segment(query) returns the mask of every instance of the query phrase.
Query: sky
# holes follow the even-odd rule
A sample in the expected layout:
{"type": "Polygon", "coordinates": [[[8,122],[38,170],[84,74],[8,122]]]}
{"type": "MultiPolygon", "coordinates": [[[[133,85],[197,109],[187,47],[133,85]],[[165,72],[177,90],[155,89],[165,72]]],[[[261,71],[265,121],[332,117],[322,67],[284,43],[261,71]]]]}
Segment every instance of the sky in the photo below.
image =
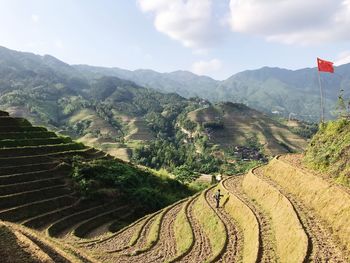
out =
{"type": "Polygon", "coordinates": [[[316,57],[332,61],[338,65],[350,62],[350,0],[170,0],[0,0],[0,45],[11,49],[39,54],[50,54],[70,64],[87,64],[96,66],[117,67],[131,70],[140,69],[151,69],[161,72],[169,72],[179,70],[188,70],[200,75],[207,75],[216,79],[225,79],[238,72],[267,66],[294,69],[316,66],[316,57]]]}

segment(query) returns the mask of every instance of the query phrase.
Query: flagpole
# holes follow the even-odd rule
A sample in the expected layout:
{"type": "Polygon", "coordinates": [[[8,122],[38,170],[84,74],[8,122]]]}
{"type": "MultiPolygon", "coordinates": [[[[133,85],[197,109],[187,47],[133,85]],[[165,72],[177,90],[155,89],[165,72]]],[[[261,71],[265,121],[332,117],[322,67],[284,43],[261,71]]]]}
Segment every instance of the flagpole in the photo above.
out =
{"type": "Polygon", "coordinates": [[[323,93],[321,82],[320,72],[318,69],[318,77],[320,92],[320,98],[321,114],[321,123],[324,123],[324,108],[323,93]]]}

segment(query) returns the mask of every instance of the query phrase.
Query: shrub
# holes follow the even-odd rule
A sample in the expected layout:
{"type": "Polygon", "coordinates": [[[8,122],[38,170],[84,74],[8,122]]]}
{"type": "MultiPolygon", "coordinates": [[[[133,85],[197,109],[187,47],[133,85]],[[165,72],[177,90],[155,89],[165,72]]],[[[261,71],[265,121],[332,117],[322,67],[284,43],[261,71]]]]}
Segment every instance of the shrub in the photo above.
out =
{"type": "Polygon", "coordinates": [[[349,152],[350,146],[350,121],[345,119],[337,119],[339,120],[329,122],[321,125],[318,133],[312,139],[306,152],[304,160],[309,167],[333,174],[339,183],[347,184],[350,177],[350,164],[349,160],[350,156],[349,152]]]}
{"type": "Polygon", "coordinates": [[[119,160],[111,160],[101,159],[85,161],[80,157],[75,156],[73,159],[73,168],[72,177],[77,188],[84,197],[91,198],[100,198],[102,197],[110,199],[114,196],[124,199],[149,211],[154,211],[172,203],[185,197],[192,193],[188,188],[177,181],[172,179],[155,175],[149,171],[143,170],[119,160]]]}

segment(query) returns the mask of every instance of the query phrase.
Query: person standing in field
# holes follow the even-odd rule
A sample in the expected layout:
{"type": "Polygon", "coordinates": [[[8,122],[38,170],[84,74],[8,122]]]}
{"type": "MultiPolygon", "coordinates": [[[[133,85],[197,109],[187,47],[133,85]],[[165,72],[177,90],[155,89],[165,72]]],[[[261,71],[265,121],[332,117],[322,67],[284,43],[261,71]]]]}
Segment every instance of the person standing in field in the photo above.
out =
{"type": "Polygon", "coordinates": [[[220,206],[220,200],[222,196],[223,198],[223,195],[221,193],[219,188],[215,193],[214,196],[215,201],[216,199],[216,208],[219,208],[220,206]]]}

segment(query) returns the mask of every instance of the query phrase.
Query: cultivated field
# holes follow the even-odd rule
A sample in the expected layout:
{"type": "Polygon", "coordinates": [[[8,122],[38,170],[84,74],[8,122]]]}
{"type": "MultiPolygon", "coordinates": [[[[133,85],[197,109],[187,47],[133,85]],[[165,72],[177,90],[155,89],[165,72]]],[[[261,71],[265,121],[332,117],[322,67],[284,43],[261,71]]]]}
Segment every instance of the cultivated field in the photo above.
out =
{"type": "Polygon", "coordinates": [[[273,156],[277,154],[286,153],[292,151],[303,151],[307,144],[305,139],[291,132],[288,127],[277,122],[260,112],[239,104],[217,104],[219,105],[193,111],[188,114],[188,118],[195,123],[204,124],[214,124],[216,123],[222,125],[215,128],[210,129],[209,136],[211,142],[225,148],[238,145],[247,145],[248,140],[253,136],[262,144],[267,154],[273,156]]]}
{"type": "Polygon", "coordinates": [[[79,199],[69,182],[67,163],[67,157],[78,154],[87,159],[96,158],[110,158],[102,152],[85,147],[66,138],[59,137],[43,128],[31,126],[25,119],[11,118],[4,112],[0,112],[0,220],[0,250],[1,262],[220,262],[292,262],[350,262],[350,231],[349,227],[350,209],[350,192],[328,180],[303,168],[295,155],[283,155],[272,160],[268,165],[254,169],[247,174],[225,178],[221,183],[191,197],[173,204],[153,214],[148,215],[123,228],[119,227],[125,218],[132,216],[133,209],[126,204],[89,202],[79,199]],[[223,195],[220,208],[215,207],[214,193],[219,187],[223,195]]]}

